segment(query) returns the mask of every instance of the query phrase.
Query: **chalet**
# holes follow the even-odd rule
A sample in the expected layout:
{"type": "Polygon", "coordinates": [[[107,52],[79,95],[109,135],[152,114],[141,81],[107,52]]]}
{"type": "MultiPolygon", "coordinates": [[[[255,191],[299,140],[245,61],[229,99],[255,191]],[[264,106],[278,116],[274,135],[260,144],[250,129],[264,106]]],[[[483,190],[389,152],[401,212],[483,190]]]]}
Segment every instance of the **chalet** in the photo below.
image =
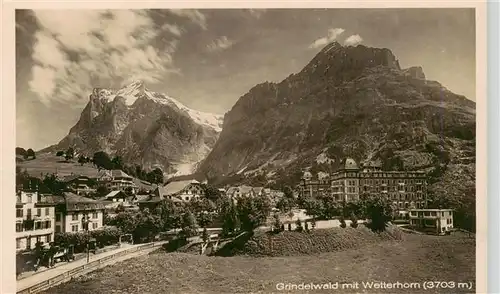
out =
{"type": "Polygon", "coordinates": [[[134,182],[134,178],[131,176],[120,170],[103,170],[98,173],[97,177],[97,181],[106,185],[109,189],[113,191],[118,190],[126,192],[125,191],[130,188],[132,193],[136,193],[138,186],[134,182]]]}
{"type": "Polygon", "coordinates": [[[156,188],[152,195],[149,195],[149,197],[145,197],[137,201],[142,210],[143,208],[147,207],[150,209],[154,209],[161,201],[166,200],[170,200],[176,203],[188,202],[193,199],[197,199],[205,196],[205,191],[202,186],[201,183],[195,180],[183,180],[179,181],[173,181],[163,186],[160,186],[156,188]]]}
{"type": "Polygon", "coordinates": [[[70,176],[66,176],[61,179],[66,185],[78,195],[88,195],[93,192],[96,190],[92,187],[95,187],[96,182],[87,176],[81,175],[68,175],[70,176]]]}
{"type": "Polygon", "coordinates": [[[134,204],[137,202],[137,196],[135,195],[128,195],[124,192],[119,190],[115,191],[113,191],[108,194],[100,199],[99,200],[105,205],[106,209],[116,210],[120,205],[126,210],[134,210],[139,208],[134,204]]]}

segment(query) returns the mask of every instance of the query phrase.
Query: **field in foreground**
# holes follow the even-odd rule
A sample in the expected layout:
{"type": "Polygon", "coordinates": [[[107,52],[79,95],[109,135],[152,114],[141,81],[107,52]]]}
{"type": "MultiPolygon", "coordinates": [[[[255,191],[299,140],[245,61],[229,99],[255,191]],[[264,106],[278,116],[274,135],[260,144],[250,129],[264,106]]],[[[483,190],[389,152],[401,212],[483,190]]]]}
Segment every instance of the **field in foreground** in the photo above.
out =
{"type": "MultiPolygon", "coordinates": [[[[176,253],[171,254],[159,253],[143,256],[110,266],[63,285],[50,289],[47,293],[206,293],[285,293],[297,291],[279,291],[276,287],[277,283],[339,283],[376,281],[395,282],[451,281],[458,282],[475,282],[475,240],[462,236],[426,236],[405,234],[403,241],[389,241],[369,245],[357,249],[303,256],[273,257],[262,258],[237,256],[233,257],[213,257],[176,253]]],[[[361,286],[355,290],[317,290],[312,292],[327,293],[472,293],[476,290],[442,289],[437,290],[411,289],[398,290],[390,289],[365,289],[361,286]]]]}

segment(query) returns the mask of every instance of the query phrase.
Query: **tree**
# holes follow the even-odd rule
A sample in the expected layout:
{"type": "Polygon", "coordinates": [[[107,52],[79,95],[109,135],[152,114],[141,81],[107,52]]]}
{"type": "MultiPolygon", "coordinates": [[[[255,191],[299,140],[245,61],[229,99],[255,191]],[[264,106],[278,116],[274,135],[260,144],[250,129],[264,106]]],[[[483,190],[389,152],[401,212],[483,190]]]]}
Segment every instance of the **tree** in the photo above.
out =
{"type": "Polygon", "coordinates": [[[216,188],[212,186],[208,185],[202,185],[203,189],[204,187],[205,197],[215,203],[216,202],[222,197],[222,193],[216,188]]]}
{"type": "Polygon", "coordinates": [[[137,213],[127,212],[122,212],[117,214],[117,216],[113,219],[112,224],[119,228],[123,233],[128,234],[133,234],[135,231],[137,227],[138,223],[138,217],[137,213]]]}
{"type": "Polygon", "coordinates": [[[141,240],[145,239],[148,241],[150,241],[157,235],[161,228],[161,225],[159,215],[151,214],[147,208],[138,215],[138,219],[137,224],[134,231],[134,240],[141,240]]]}
{"type": "Polygon", "coordinates": [[[222,203],[221,212],[220,214],[223,222],[222,229],[222,235],[227,236],[239,230],[240,228],[240,221],[238,216],[238,212],[235,203],[229,199],[226,199],[226,201],[222,203]]]}
{"type": "Polygon", "coordinates": [[[82,166],[87,162],[85,157],[81,155],[80,155],[78,159],[78,163],[82,166]]]}
{"type": "Polygon", "coordinates": [[[173,201],[167,199],[162,201],[158,208],[158,214],[161,220],[163,230],[167,231],[171,229],[176,229],[181,227],[181,219],[183,211],[181,207],[176,206],[173,201]]]}
{"type": "Polygon", "coordinates": [[[94,153],[92,160],[95,165],[99,168],[110,170],[112,169],[113,165],[109,156],[106,152],[102,151],[101,151],[94,153]]]}
{"type": "Polygon", "coordinates": [[[33,159],[37,158],[36,157],[36,155],[33,149],[29,148],[26,152],[26,158],[30,158],[31,157],[33,159]]]}
{"type": "Polygon", "coordinates": [[[271,206],[269,200],[266,196],[258,196],[254,198],[244,197],[240,199],[237,204],[238,215],[241,222],[242,229],[246,231],[251,232],[260,225],[264,224],[271,211],[271,206]]]}
{"type": "Polygon", "coordinates": [[[374,195],[369,195],[362,198],[362,205],[364,214],[370,221],[370,226],[372,230],[377,232],[384,231],[388,222],[392,219],[394,209],[391,204],[386,198],[381,195],[378,197],[374,195]]]}
{"type": "Polygon", "coordinates": [[[280,211],[285,212],[291,211],[292,209],[295,205],[295,199],[291,198],[283,197],[277,202],[276,206],[280,211]]]}
{"type": "Polygon", "coordinates": [[[306,198],[308,199],[304,199],[304,207],[306,211],[306,214],[315,217],[319,217],[323,218],[324,216],[324,209],[323,202],[315,198],[306,198]]]}
{"type": "Polygon", "coordinates": [[[112,167],[113,169],[117,169],[122,170],[123,168],[123,161],[122,157],[117,155],[118,156],[113,157],[113,159],[111,161],[112,167]]]}
{"type": "Polygon", "coordinates": [[[47,188],[50,192],[51,193],[55,195],[62,195],[64,191],[68,190],[67,189],[66,183],[63,182],[58,180],[55,174],[49,174],[51,175],[46,175],[42,182],[43,186],[47,188]]]}
{"type": "Polygon", "coordinates": [[[188,211],[183,214],[182,219],[181,227],[181,231],[180,233],[181,237],[186,238],[192,237],[198,235],[196,219],[192,212],[188,211]]]}
{"type": "Polygon", "coordinates": [[[110,192],[110,190],[105,185],[102,185],[98,186],[95,193],[97,199],[98,198],[103,197],[109,194],[110,192]]]}
{"type": "Polygon", "coordinates": [[[275,213],[273,216],[274,220],[273,224],[274,230],[275,232],[279,232],[280,231],[282,226],[282,222],[281,221],[278,213],[275,213]]]}
{"type": "Polygon", "coordinates": [[[22,158],[27,158],[27,152],[24,148],[18,147],[17,146],[15,150],[17,156],[18,155],[24,157],[22,158]]]}
{"type": "Polygon", "coordinates": [[[146,177],[148,182],[156,184],[162,184],[164,180],[164,178],[163,171],[159,168],[155,168],[154,170],[148,173],[147,173],[146,177]]]}
{"type": "Polygon", "coordinates": [[[57,157],[61,157],[64,156],[64,151],[57,151],[56,154],[57,157]]]}
{"type": "Polygon", "coordinates": [[[65,153],[65,159],[68,160],[73,159],[74,157],[74,149],[71,147],[69,147],[65,153]]]}
{"type": "Polygon", "coordinates": [[[320,216],[324,219],[331,219],[335,216],[336,216],[342,213],[342,210],[338,203],[331,197],[323,197],[322,200],[322,204],[323,210],[320,216]]]}

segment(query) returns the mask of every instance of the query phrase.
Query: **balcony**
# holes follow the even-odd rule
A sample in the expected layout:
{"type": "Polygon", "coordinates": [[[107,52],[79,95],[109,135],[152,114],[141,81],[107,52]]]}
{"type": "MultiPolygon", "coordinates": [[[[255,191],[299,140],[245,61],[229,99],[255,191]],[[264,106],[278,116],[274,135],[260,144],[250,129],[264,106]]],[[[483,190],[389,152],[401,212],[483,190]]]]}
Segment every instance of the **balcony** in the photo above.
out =
{"type": "Polygon", "coordinates": [[[22,238],[30,236],[33,237],[50,234],[52,234],[54,233],[54,229],[52,228],[47,228],[49,229],[30,230],[25,230],[21,232],[16,232],[16,238],[22,238]]]}

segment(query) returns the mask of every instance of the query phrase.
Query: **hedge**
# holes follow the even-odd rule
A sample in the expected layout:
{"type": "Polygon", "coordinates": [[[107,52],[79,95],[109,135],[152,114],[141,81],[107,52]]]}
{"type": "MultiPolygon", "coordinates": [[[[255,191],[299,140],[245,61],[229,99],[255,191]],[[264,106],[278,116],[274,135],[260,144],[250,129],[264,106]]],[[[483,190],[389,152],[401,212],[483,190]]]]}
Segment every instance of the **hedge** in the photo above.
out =
{"type": "Polygon", "coordinates": [[[114,227],[106,227],[101,229],[92,231],[84,232],[79,232],[57,233],[55,235],[55,240],[54,240],[56,244],[70,244],[74,245],[75,253],[84,252],[86,249],[86,245],[88,241],[92,238],[96,239],[97,246],[101,248],[105,246],[112,245],[118,243],[120,235],[123,233],[118,229],[114,227]]]}

